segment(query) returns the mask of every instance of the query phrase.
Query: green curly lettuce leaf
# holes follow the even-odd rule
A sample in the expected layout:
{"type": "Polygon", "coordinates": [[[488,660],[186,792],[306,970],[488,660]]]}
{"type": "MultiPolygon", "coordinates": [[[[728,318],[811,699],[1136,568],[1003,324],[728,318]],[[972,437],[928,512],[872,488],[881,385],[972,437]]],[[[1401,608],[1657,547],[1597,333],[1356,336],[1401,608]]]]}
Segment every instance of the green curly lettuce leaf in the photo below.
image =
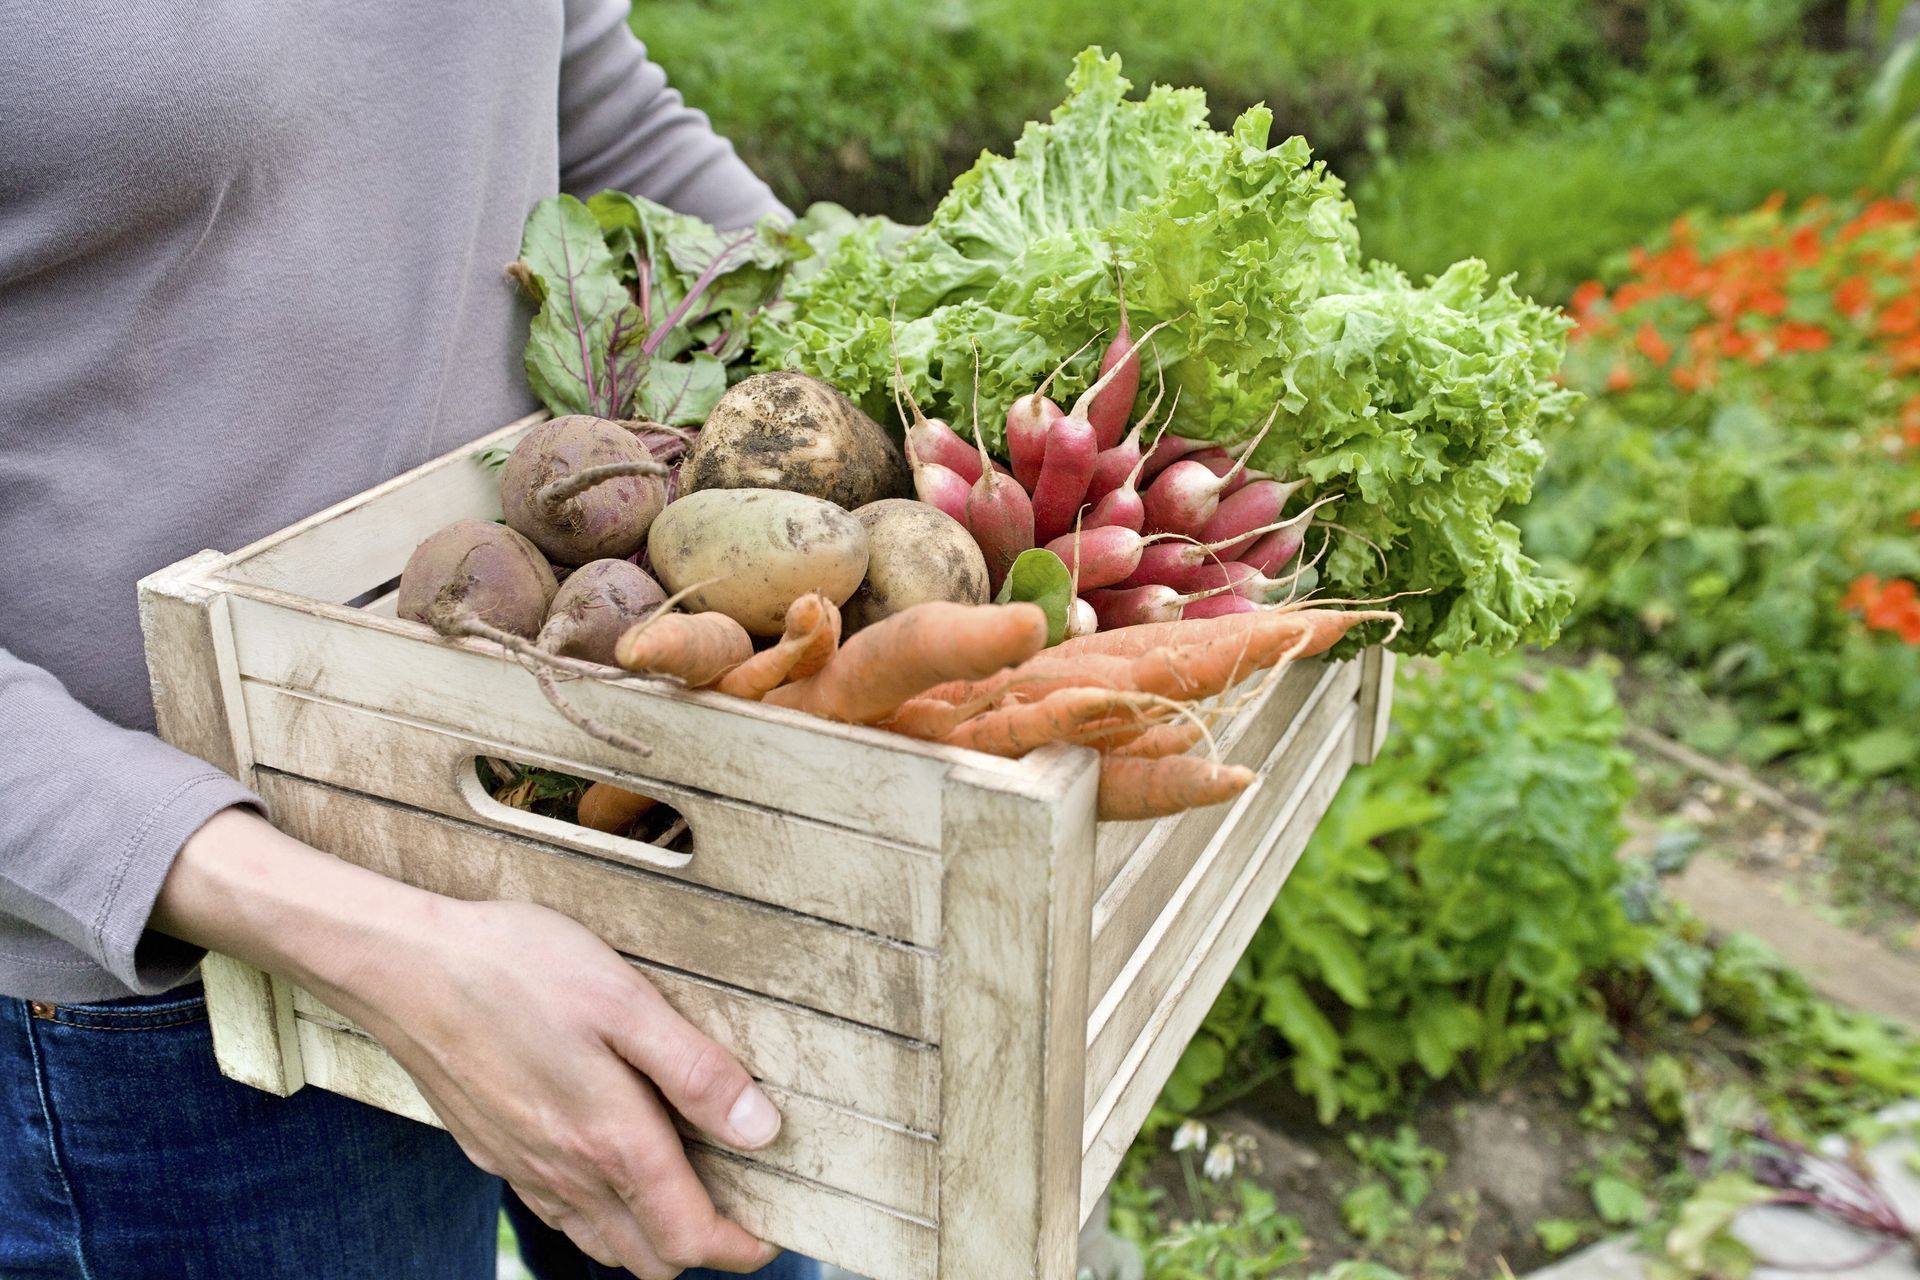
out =
{"type": "Polygon", "coordinates": [[[1141,401],[1154,395],[1156,361],[1179,396],[1173,431],[1194,438],[1245,440],[1274,415],[1254,464],[1310,483],[1306,497],[1334,496],[1322,580],[1328,596],[1361,598],[1403,593],[1407,649],[1433,652],[1551,642],[1571,602],[1565,583],[1543,576],[1497,511],[1527,498],[1541,459],[1540,426],[1567,413],[1573,396],[1555,385],[1567,324],[1470,259],[1422,286],[1362,255],[1351,202],[1300,137],[1271,144],[1271,112],[1255,106],[1224,133],[1211,129],[1200,91],[1159,87],[1133,100],[1117,59],[1091,49],[1075,60],[1067,99],[1045,124],[1029,125],[1010,157],[982,155],[916,235],[879,220],[851,224],[841,215],[822,258],[788,280],[787,299],[755,337],[762,367],[799,367],[831,381],[878,418],[890,415],[895,348],[906,380],[925,409],[963,426],[972,419],[976,366],[981,430],[998,448],[1008,405],[1064,363],[1055,398],[1091,383],[1102,343],[1119,318],[1121,277],[1134,333],[1169,320],[1154,340],[1141,401]]]}

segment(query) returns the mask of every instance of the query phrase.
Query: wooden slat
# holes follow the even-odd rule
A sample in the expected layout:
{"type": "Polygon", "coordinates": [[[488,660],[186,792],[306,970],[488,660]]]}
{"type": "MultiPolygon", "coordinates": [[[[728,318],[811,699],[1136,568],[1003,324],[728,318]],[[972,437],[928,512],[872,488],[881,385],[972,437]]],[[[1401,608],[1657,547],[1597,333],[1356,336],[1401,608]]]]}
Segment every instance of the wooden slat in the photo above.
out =
{"type": "Polygon", "coordinates": [[[1314,787],[1330,769],[1343,773],[1351,758],[1333,759],[1335,743],[1345,743],[1350,750],[1354,707],[1350,706],[1298,775],[1282,778],[1265,771],[1237,802],[1115,981],[1095,1002],[1089,1021],[1089,1051],[1086,1104],[1090,1108],[1111,1079],[1118,1065],[1204,935],[1204,929],[1275,836],[1298,837],[1303,844],[1320,813],[1304,816],[1314,787]]]}
{"type": "MultiPolygon", "coordinates": [[[[1249,706],[1215,729],[1215,741],[1225,762],[1255,767],[1265,758],[1285,726],[1328,673],[1329,664],[1315,658],[1289,666],[1257,705],[1249,706]]],[[[1105,894],[1143,844],[1151,840],[1164,840],[1182,820],[1182,815],[1157,820],[1101,823],[1097,831],[1094,882],[1096,894],[1105,894]]],[[[1250,688],[1257,688],[1266,673],[1262,673],[1226,696],[1242,696],[1250,688]]]]}
{"type": "Polygon", "coordinates": [[[551,907],[580,922],[622,952],[917,1039],[932,1042],[936,1029],[934,957],[931,952],[784,910],[717,893],[651,872],[643,872],[264,769],[257,788],[282,830],[351,862],[438,893],[467,900],[524,900],[551,907]]]}
{"type": "Polygon", "coordinates": [[[1063,1280],[1075,1273],[1087,961],[1097,757],[1083,748],[1057,746],[1029,756],[1030,779],[1018,790],[986,774],[955,768],[947,798],[946,876],[940,974],[943,1050],[938,1280],[1063,1280]]]}
{"type": "MultiPolygon", "coordinates": [[[[1200,856],[1217,839],[1217,829],[1232,817],[1231,811],[1212,807],[1176,816],[1165,839],[1147,842],[1096,901],[1093,912],[1089,989],[1096,1003],[1115,981],[1200,856]]],[[[1264,720],[1260,731],[1241,740],[1250,755],[1229,760],[1263,769],[1269,787],[1305,784],[1307,766],[1317,758],[1336,721],[1352,711],[1361,676],[1357,663],[1343,663],[1328,667],[1301,710],[1264,720]]],[[[1258,834],[1241,820],[1242,839],[1258,834]]]]}
{"type": "Polygon", "coordinates": [[[1376,645],[1361,654],[1362,683],[1359,696],[1360,710],[1356,738],[1356,764],[1370,764],[1376,759],[1384,744],[1389,727],[1397,654],[1376,645]]]}
{"type": "Polygon", "coordinates": [[[383,797],[441,815],[543,840],[586,855],[603,857],[920,945],[938,944],[940,863],[937,854],[675,786],[477,736],[252,683],[248,688],[248,717],[260,764],[350,789],[377,779],[383,797]],[[660,857],[652,846],[507,808],[486,797],[471,767],[475,755],[498,757],[638,789],[676,808],[691,826],[695,854],[660,857]]]}
{"type": "Polygon", "coordinates": [[[1082,1215],[1095,1204],[1174,1068],[1280,890],[1351,765],[1355,719],[1350,710],[1302,786],[1272,793],[1278,804],[1255,811],[1239,843],[1249,853],[1238,873],[1208,877],[1204,861],[1184,888],[1182,910],[1163,919],[1131,970],[1091,1021],[1084,1138],[1086,1151],[1081,1188],[1082,1215]]]}
{"type": "Polygon", "coordinates": [[[349,600],[398,575],[415,546],[442,526],[464,517],[492,520],[499,517],[498,472],[482,466],[473,456],[484,447],[507,446],[547,415],[540,413],[529,416],[296,523],[223,559],[217,570],[227,580],[274,588],[334,603],[349,600]]]}
{"type": "MultiPolygon", "coordinates": [[[[784,1118],[780,1136],[772,1145],[745,1157],[749,1161],[814,1181],[904,1213],[928,1219],[936,1208],[937,1141],[929,1135],[765,1081],[761,1084],[784,1118]]],[[[434,1125],[440,1123],[416,1092],[400,1097],[386,1083],[402,1078],[364,1055],[355,1055],[356,1064],[377,1071],[377,1077],[324,1084],[329,1088],[389,1110],[404,1105],[398,1112],[434,1125]],[[375,1097],[363,1097],[358,1090],[382,1090],[375,1097]]],[[[298,1025],[347,1032],[373,1042],[362,1029],[300,991],[298,1025]]],[[[712,1147],[697,1130],[676,1115],[675,1119],[686,1139],[712,1147]]]]}
{"type": "MultiPolygon", "coordinates": [[[[924,1219],[902,1214],[739,1155],[695,1144],[688,1149],[689,1160],[721,1210],[760,1237],[817,1258],[876,1275],[932,1278],[934,1228],[924,1219]]],[[[439,1123],[411,1078],[376,1042],[349,1029],[301,1019],[298,1025],[302,1048],[312,1067],[314,1084],[431,1125],[439,1123]]]]}
{"type": "Polygon", "coordinates": [[[680,690],[663,682],[631,682],[614,687],[583,679],[561,685],[571,705],[650,744],[654,753],[642,759],[571,726],[548,704],[529,673],[488,645],[443,643],[418,626],[330,606],[254,598],[237,590],[230,602],[242,678],[461,732],[479,727],[533,751],[678,785],[926,848],[939,848],[941,787],[946,770],[958,761],[1018,778],[1022,762],[1002,761],[718,694],[680,690]]]}
{"type": "MultiPolygon", "coordinates": [[[[794,1006],[635,961],[635,966],[683,1017],[734,1055],[751,1074],[770,1086],[803,1093],[916,1132],[931,1133],[938,1127],[939,1058],[937,1049],[794,1006]]],[[[342,1028],[352,1024],[302,989],[292,989],[292,1005],[299,1018],[342,1028]]]]}
{"type": "MultiPolygon", "coordinates": [[[[215,765],[250,786],[255,784],[255,759],[244,716],[228,713],[240,704],[238,674],[227,599],[206,581],[207,571],[221,559],[217,552],[203,551],[139,582],[137,592],[158,732],[164,740],[215,765]]],[[[282,980],[231,958],[213,953],[201,963],[217,1062],[225,1076],[284,1097],[304,1086],[299,1044],[294,1034],[290,987],[282,980]]]]}

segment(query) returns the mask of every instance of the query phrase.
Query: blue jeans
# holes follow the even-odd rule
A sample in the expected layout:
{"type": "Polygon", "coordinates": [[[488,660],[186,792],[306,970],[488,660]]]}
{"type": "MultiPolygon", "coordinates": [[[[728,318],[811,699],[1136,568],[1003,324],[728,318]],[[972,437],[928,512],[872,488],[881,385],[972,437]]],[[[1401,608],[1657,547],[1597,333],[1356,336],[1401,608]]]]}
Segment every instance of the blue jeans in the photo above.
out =
{"type": "MultiPolygon", "coordinates": [[[[494,1280],[503,1184],[471,1164],[445,1132],[310,1087],[281,1099],[221,1077],[215,1064],[203,995],[197,985],[159,996],[53,1008],[0,998],[0,1277],[24,1280],[494,1280]]],[[[529,1265],[542,1280],[607,1280],[628,1274],[594,1265],[527,1216],[529,1265]]],[[[789,1254],[757,1274],[765,1280],[815,1280],[817,1265],[789,1254]]],[[[719,1274],[696,1270],[682,1280],[720,1280],[719,1274]]]]}

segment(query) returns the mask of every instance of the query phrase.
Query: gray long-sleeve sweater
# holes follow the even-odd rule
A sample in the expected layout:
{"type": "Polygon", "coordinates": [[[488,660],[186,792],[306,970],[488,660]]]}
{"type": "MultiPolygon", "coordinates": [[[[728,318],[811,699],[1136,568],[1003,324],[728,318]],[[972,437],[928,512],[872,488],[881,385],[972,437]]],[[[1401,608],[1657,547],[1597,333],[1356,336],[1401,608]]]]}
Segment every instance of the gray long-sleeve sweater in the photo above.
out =
{"type": "Polygon", "coordinates": [[[191,974],[197,953],[144,928],[164,876],[184,840],[218,809],[250,800],[238,782],[155,739],[133,587],[139,577],[202,548],[233,549],[494,428],[532,407],[519,360],[527,315],[503,276],[531,205],[558,190],[628,189],[731,227],[780,210],[772,195],[672,89],[625,26],[627,0],[524,0],[480,5],[362,0],[291,6],[251,0],[0,3],[0,352],[0,993],[64,1002],[163,990],[191,974]]]}

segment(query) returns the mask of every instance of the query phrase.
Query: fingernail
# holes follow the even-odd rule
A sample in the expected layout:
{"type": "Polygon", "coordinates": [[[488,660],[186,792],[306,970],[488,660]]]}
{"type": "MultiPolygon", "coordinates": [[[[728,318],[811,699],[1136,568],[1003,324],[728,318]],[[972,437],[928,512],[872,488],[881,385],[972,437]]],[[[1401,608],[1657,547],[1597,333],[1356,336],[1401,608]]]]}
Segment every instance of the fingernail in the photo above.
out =
{"type": "Polygon", "coordinates": [[[739,1096],[728,1116],[729,1125],[742,1145],[748,1147],[760,1147],[771,1141],[780,1129],[781,1117],[759,1086],[750,1084],[739,1096]]]}

